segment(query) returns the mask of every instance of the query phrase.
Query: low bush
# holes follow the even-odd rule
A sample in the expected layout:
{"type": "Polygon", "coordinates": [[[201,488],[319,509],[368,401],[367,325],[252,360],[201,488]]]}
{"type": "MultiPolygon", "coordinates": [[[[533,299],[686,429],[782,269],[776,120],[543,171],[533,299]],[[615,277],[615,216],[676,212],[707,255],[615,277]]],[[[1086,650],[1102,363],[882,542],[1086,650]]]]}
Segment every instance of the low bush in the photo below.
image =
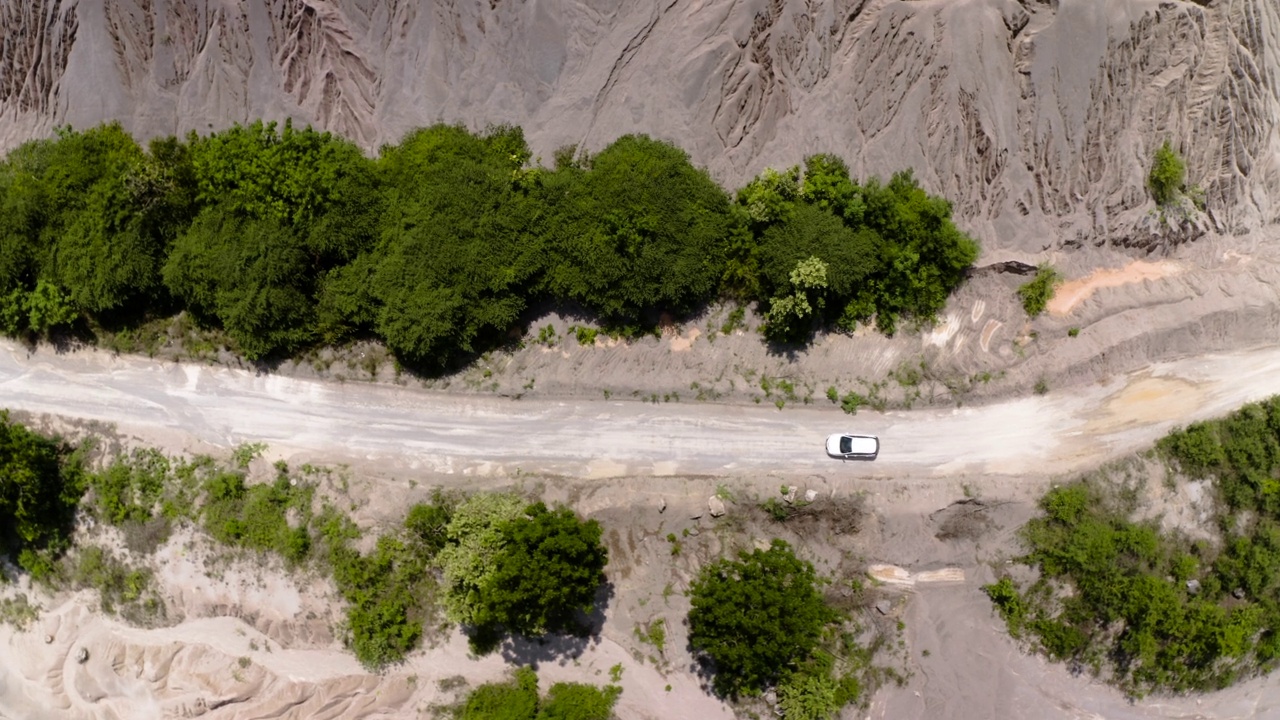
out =
{"type": "Polygon", "coordinates": [[[610,720],[614,717],[613,709],[622,690],[616,685],[601,687],[580,683],[557,683],[552,685],[544,698],[539,698],[537,674],[529,667],[517,668],[509,681],[483,684],[471,691],[455,714],[458,720],[610,720]]]}
{"type": "Polygon", "coordinates": [[[1185,187],[1185,163],[1181,157],[1172,147],[1167,139],[1155,153],[1147,180],[1147,186],[1158,205],[1165,206],[1171,205],[1185,187]]]}
{"type": "Polygon", "coordinates": [[[1029,317],[1033,318],[1044,312],[1054,295],[1055,290],[1060,278],[1056,270],[1051,266],[1045,264],[1038,267],[1033,279],[1019,287],[1017,291],[1025,311],[1029,317]]]}

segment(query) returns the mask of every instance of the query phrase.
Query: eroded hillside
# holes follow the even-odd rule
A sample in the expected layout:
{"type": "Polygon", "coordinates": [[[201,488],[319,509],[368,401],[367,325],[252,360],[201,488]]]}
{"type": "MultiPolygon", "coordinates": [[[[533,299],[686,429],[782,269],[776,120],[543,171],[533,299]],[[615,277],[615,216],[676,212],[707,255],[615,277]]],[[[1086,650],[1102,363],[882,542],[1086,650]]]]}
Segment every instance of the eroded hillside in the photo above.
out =
{"type": "Polygon", "coordinates": [[[859,174],[884,174],[911,165],[927,188],[953,199],[963,224],[992,252],[1036,253],[1048,248],[1107,243],[1150,248],[1184,241],[1206,230],[1242,233],[1280,218],[1274,196],[1280,180],[1280,7],[1270,0],[1055,2],[1000,0],[689,0],[625,3],[614,0],[492,0],[488,3],[391,0],[277,0],[157,2],[150,0],[0,0],[0,146],[9,147],[67,122],[80,127],[115,118],[140,136],[207,130],[254,119],[291,117],[345,134],[370,149],[436,120],[520,123],[542,156],[567,143],[597,150],[624,132],[643,132],[676,141],[731,186],[769,165],[789,165],[815,150],[841,153],[859,174]],[[1165,225],[1155,223],[1143,181],[1153,150],[1167,137],[1187,157],[1189,181],[1205,192],[1207,212],[1165,225]]]}

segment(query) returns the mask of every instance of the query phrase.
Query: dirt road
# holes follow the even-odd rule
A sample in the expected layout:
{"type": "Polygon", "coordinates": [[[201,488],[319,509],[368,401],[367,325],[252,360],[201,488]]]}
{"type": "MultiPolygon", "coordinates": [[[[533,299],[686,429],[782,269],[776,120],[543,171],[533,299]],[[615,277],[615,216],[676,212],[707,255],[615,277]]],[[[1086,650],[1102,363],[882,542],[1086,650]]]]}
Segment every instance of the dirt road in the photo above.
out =
{"type": "Polygon", "coordinates": [[[1243,403],[1280,392],[1280,347],[1164,363],[1101,385],[1070,388],[985,406],[846,415],[823,399],[810,406],[735,406],[686,402],[657,404],[611,400],[562,402],[441,393],[390,385],[323,383],[207,366],[166,363],[93,351],[60,354],[43,347],[34,352],[7,341],[0,348],[0,406],[116,423],[122,431],[145,435],[177,432],[201,442],[227,447],[244,442],[267,442],[275,455],[339,461],[345,458],[392,459],[433,472],[483,474],[538,471],[581,477],[684,474],[803,474],[840,466],[823,455],[822,440],[828,433],[846,430],[879,434],[883,449],[876,463],[848,463],[848,472],[881,476],[1069,472],[1148,444],[1176,424],[1221,414],[1243,403]]]}
{"type": "MultiPolygon", "coordinates": [[[[902,482],[874,483],[888,522],[923,524],[928,514],[954,501],[951,475],[987,483],[981,490],[1002,497],[1044,482],[1051,473],[1076,471],[1148,444],[1175,425],[1224,413],[1243,403],[1280,392],[1280,347],[1164,363],[1101,385],[1051,389],[1050,393],[984,406],[846,415],[822,399],[817,405],[784,407],[596,400],[565,402],[440,393],[389,385],[324,383],[203,366],[164,363],[94,351],[61,354],[42,347],[34,353],[8,342],[0,344],[0,407],[115,423],[121,431],[166,448],[267,442],[270,456],[471,474],[559,473],[574,477],[701,474],[743,478],[821,473],[841,488],[866,476],[901,478],[902,482]],[[878,433],[883,448],[878,462],[843,465],[822,456],[822,436],[843,429],[878,433]],[[941,482],[917,483],[930,475],[941,482]]],[[[978,589],[990,570],[941,546],[928,529],[905,532],[888,529],[894,551],[882,559],[917,569],[964,561],[965,582],[916,590],[905,619],[917,672],[902,686],[885,687],[872,701],[869,718],[942,717],[970,720],[995,714],[1051,718],[1260,717],[1275,711],[1280,690],[1273,678],[1260,678],[1220,693],[1190,698],[1162,698],[1131,704],[1115,690],[1019,651],[978,589]]],[[[639,717],[664,702],[698,708],[696,717],[730,716],[684,673],[665,677],[636,668],[628,672],[626,717],[639,717]]],[[[634,588],[615,600],[617,620],[605,632],[612,639],[629,637],[631,616],[643,604],[634,588]]],[[[444,650],[425,651],[412,670],[431,678],[444,650]]],[[[81,642],[107,620],[90,618],[80,630],[67,629],[65,643],[81,642]]],[[[639,488],[610,487],[632,499],[597,497],[595,503],[640,502],[639,488]]],[[[308,661],[350,657],[321,648],[297,651],[308,661]]],[[[289,693],[263,689],[254,700],[269,704],[289,693]]],[[[161,633],[166,643],[183,636],[185,625],[161,633]]],[[[602,669],[620,660],[606,652],[596,664],[602,669]]],[[[16,662],[0,649],[0,671],[16,662]]],[[[715,479],[698,479],[704,498],[715,479]]],[[[501,673],[496,659],[487,674],[501,673]]],[[[688,495],[673,485],[664,492],[688,495]]]]}

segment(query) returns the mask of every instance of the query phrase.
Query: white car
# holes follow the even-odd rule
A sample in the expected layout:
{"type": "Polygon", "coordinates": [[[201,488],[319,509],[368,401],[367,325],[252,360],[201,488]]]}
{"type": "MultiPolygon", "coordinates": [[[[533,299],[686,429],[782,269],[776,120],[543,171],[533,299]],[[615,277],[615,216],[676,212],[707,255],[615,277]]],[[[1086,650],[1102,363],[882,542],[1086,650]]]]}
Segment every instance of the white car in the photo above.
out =
{"type": "Polygon", "coordinates": [[[867,435],[841,434],[833,434],[826,439],[826,452],[830,457],[845,460],[875,460],[879,450],[879,441],[877,436],[867,435]]]}

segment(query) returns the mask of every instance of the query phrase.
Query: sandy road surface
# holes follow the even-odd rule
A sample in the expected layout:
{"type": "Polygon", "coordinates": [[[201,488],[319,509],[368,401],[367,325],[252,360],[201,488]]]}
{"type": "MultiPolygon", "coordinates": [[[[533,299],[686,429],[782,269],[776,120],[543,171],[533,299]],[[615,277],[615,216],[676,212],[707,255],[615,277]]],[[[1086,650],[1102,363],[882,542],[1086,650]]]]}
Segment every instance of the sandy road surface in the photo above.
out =
{"type": "Polygon", "coordinates": [[[687,402],[655,404],[627,401],[561,401],[444,394],[388,385],[323,383],[214,367],[164,363],[94,351],[59,354],[43,347],[34,353],[8,342],[0,346],[0,406],[117,423],[124,432],[178,431],[202,442],[225,446],[251,441],[268,443],[275,453],[319,458],[399,458],[412,466],[437,472],[482,474],[520,470],[598,477],[627,475],[805,473],[834,467],[822,453],[822,437],[844,429],[880,434],[883,452],[875,464],[849,464],[851,471],[877,475],[979,473],[1065,473],[1147,444],[1176,424],[1223,413],[1245,402],[1280,392],[1280,347],[1169,362],[1099,385],[1072,388],[984,406],[845,415],[822,399],[814,406],[730,406],[687,402]]]}

